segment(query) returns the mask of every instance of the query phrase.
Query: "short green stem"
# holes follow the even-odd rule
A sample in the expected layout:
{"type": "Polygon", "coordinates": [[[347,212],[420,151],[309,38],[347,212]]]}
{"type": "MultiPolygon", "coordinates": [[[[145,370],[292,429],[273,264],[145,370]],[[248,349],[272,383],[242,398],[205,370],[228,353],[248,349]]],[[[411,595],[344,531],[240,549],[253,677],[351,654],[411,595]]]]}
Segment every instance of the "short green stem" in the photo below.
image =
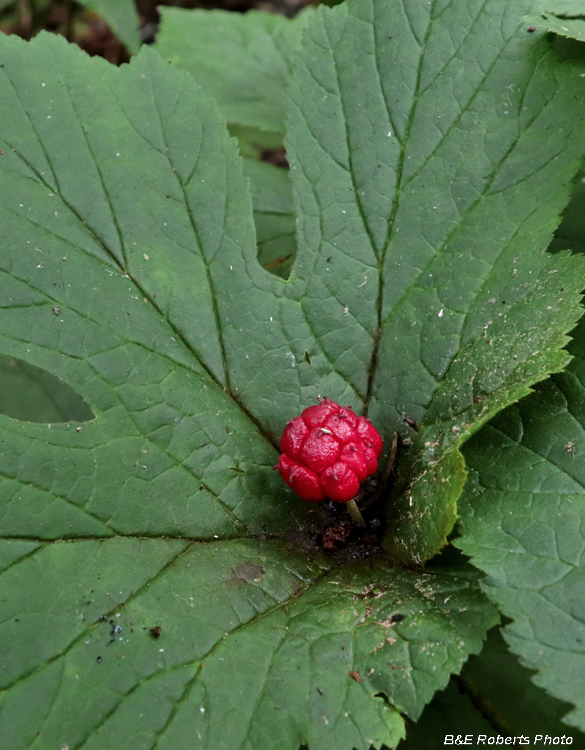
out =
{"type": "Polygon", "coordinates": [[[356,500],[351,500],[346,503],[347,509],[350,515],[355,526],[365,528],[366,524],[364,519],[355,501],[356,500]]]}

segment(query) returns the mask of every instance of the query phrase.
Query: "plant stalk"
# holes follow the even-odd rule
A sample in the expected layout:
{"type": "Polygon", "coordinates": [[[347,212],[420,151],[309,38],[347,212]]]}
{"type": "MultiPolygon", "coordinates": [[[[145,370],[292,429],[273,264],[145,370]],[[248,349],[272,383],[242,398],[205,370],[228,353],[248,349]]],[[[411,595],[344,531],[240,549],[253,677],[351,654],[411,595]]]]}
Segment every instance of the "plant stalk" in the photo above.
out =
{"type": "Polygon", "coordinates": [[[366,523],[355,501],[356,500],[351,500],[346,503],[347,509],[350,515],[355,526],[363,528],[366,528],[366,523]]]}

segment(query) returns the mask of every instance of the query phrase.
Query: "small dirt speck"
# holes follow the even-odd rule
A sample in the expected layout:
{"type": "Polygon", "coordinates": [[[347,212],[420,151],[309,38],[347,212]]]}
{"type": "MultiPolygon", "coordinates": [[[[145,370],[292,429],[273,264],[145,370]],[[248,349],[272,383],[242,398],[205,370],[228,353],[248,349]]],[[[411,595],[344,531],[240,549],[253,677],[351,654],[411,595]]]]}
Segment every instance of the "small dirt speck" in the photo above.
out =
{"type": "Polygon", "coordinates": [[[159,626],[154,626],[149,630],[150,634],[154,639],[158,639],[160,637],[161,633],[161,627],[159,626]]]}

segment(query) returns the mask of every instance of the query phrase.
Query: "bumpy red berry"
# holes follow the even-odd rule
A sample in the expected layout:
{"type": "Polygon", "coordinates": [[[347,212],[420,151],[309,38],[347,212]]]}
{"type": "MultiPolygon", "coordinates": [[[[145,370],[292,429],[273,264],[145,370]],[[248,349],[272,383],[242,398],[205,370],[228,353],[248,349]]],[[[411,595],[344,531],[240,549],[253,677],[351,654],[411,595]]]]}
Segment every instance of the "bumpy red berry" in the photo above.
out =
{"type": "Polygon", "coordinates": [[[279,460],[278,468],[283,479],[302,499],[312,502],[328,499],[339,502],[347,502],[357,495],[361,482],[377,471],[378,459],[382,452],[382,439],[370,420],[362,416],[358,417],[349,407],[342,407],[327,398],[322,403],[307,408],[297,417],[288,423],[281,438],[280,447],[283,452],[279,460]]]}

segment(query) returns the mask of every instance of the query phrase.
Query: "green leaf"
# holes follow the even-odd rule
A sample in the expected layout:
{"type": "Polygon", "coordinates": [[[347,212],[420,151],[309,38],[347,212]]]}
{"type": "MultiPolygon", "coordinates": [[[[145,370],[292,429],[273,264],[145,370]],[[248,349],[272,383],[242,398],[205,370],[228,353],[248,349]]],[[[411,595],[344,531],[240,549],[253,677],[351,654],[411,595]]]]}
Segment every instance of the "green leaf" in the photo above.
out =
{"type": "MultiPolygon", "coordinates": [[[[527,393],[530,385],[566,364],[565,333],[579,316],[578,293],[582,288],[583,260],[544,253],[567,197],[568,183],[581,158],[584,92],[581,85],[582,59],[560,64],[543,31],[528,35],[521,14],[533,7],[530,2],[515,4],[512,14],[506,2],[443,5],[421,4],[409,8],[371,1],[318,10],[318,20],[305,31],[305,50],[296,65],[287,149],[299,215],[298,254],[285,297],[298,299],[322,351],[355,392],[349,402],[364,406],[389,445],[393,430],[413,444],[402,454],[396,491],[388,510],[390,522],[385,547],[401,559],[425,559],[431,550],[422,547],[416,527],[408,523],[411,504],[427,511],[440,539],[434,551],[444,544],[454,496],[428,490],[424,474],[458,446],[495,412],[527,393]],[[411,529],[397,539],[394,529],[411,529]],[[418,435],[407,425],[418,422],[418,435]]],[[[304,349],[313,357],[314,348],[292,348],[298,362],[304,349]]],[[[339,395],[339,386],[326,388],[320,391],[339,395]]]]}
{"type": "MultiPolygon", "coordinates": [[[[458,681],[465,693],[486,716],[507,735],[514,736],[524,735],[533,738],[536,732],[540,734],[561,737],[567,734],[567,727],[562,722],[562,718],[570,708],[569,704],[550,697],[531,681],[532,672],[521,665],[517,657],[511,653],[504,640],[499,629],[493,629],[489,634],[480,655],[470,657],[458,681]]],[[[573,744],[578,747],[585,745],[585,736],[572,730],[573,744]]]]}
{"type": "MultiPolygon", "coordinates": [[[[256,263],[250,202],[233,147],[212,104],[196,92],[188,76],[158,61],[153,53],[124,73],[50,37],[43,36],[29,46],[10,39],[5,47],[2,96],[11,106],[11,116],[3,123],[2,206],[5,240],[1,342],[6,353],[49,371],[82,396],[97,417],[80,431],[64,426],[20,425],[5,419],[11,456],[26,455],[33,474],[49,460],[57,467],[68,453],[80,472],[89,471],[83,486],[61,488],[82,496],[94,482],[101,486],[87,514],[74,503],[66,511],[90,521],[87,528],[64,527],[66,536],[95,533],[94,508],[108,520],[143,534],[160,523],[159,533],[207,538],[247,529],[249,533],[274,532],[300,514],[290,492],[270,510],[267,499],[282,496],[282,483],[272,470],[276,453],[255,422],[223,388],[230,375],[220,323],[233,314],[218,307],[218,300],[232,297],[228,281],[245,291],[242,263],[256,263]],[[183,498],[180,508],[170,513],[166,498],[179,492],[183,498]],[[86,80],[92,80],[92,97],[85,98],[86,80]],[[183,143],[189,137],[192,148],[186,155],[183,143]],[[223,192],[228,205],[213,200],[223,192]],[[32,252],[27,256],[17,249],[23,245],[32,252]]],[[[41,490],[62,494],[48,477],[41,490]]],[[[46,533],[34,521],[28,533],[46,533]]]]}
{"type": "Polygon", "coordinates": [[[561,2],[549,6],[546,10],[535,22],[545,27],[547,31],[555,33],[562,37],[567,37],[581,41],[585,41],[585,9],[581,0],[561,0],[561,2]]]}
{"type": "MultiPolygon", "coordinates": [[[[271,134],[278,134],[281,141],[285,132],[284,117],[285,90],[291,74],[291,55],[300,47],[302,30],[312,16],[312,9],[307,9],[292,20],[279,15],[254,11],[241,14],[218,10],[206,11],[162,7],[161,12],[161,27],[154,47],[164,58],[189,71],[206,92],[215,98],[222,113],[228,122],[250,127],[271,134]]],[[[261,142],[265,139],[259,131],[256,135],[261,142]]]]}
{"type": "Polygon", "coordinates": [[[253,207],[258,249],[258,261],[263,267],[284,278],[288,278],[294,262],[296,247],[295,237],[296,223],[290,179],[287,171],[269,164],[247,158],[244,162],[244,174],[248,177],[253,207]]]}
{"type": "Polygon", "coordinates": [[[473,438],[464,450],[471,474],[460,505],[462,537],[456,543],[488,577],[482,587],[513,622],[503,630],[512,651],[520,655],[524,665],[537,671],[533,681],[555,696],[576,706],[565,718],[566,723],[585,730],[585,613],[582,594],[585,577],[585,476],[583,458],[585,447],[585,326],[580,322],[569,350],[574,357],[565,372],[542,384],[533,395],[510,408],[473,438]]]}
{"type": "Polygon", "coordinates": [[[400,743],[397,750],[433,750],[444,745],[443,739],[448,735],[463,737],[473,734],[472,745],[495,744],[500,734],[500,744],[507,737],[526,738],[524,743],[536,748],[540,746],[544,737],[571,737],[574,747],[582,747],[585,742],[585,735],[575,730],[568,732],[561,720],[571,705],[550,697],[530,681],[532,672],[522,666],[506,645],[499,628],[490,631],[480,654],[470,657],[459,677],[452,678],[445,690],[437,693],[415,724],[407,724],[407,738],[400,743]],[[533,740],[537,733],[541,735],[541,742],[533,740]]]}
{"type": "MultiPolygon", "coordinates": [[[[252,206],[240,158],[214,103],[183,73],[147,49],[119,69],[43,33],[28,45],[15,37],[0,37],[0,180],[2,236],[0,259],[0,349],[58,377],[88,403],[96,417],[82,425],[27,423],[0,416],[0,497],[3,628],[0,735],[7,750],[36,747],[135,748],[237,748],[296,750],[304,742],[314,750],[346,750],[395,745],[403,734],[403,714],[413,717],[480,646],[486,630],[497,621],[496,610],[481,592],[471,566],[437,562],[423,571],[392,562],[372,539],[354,537],[347,548],[325,557],[320,539],[327,526],[344,521],[343,509],[327,519],[321,508],[300,503],[272,469],[278,455],[274,445],[287,418],[329,384],[322,358],[310,342],[298,301],[281,297],[290,284],[264,271],[257,262],[252,206]],[[313,353],[300,378],[288,337],[313,353]]],[[[352,390],[335,372],[329,379],[341,395],[352,390]]],[[[274,208],[290,206],[258,191],[256,197],[274,208]]]]}
{"type": "Polygon", "coordinates": [[[574,190],[570,202],[563,213],[563,217],[561,223],[555,232],[554,238],[548,250],[554,252],[566,249],[585,254],[585,170],[580,170],[574,181],[574,190]]]}
{"type": "Polygon", "coordinates": [[[43,545],[25,550],[2,572],[0,584],[10,599],[3,598],[3,709],[0,725],[5,748],[29,747],[36,735],[39,747],[83,745],[90,748],[131,747],[138,735],[144,745],[172,749],[202,747],[298,748],[300,743],[333,750],[397,744],[404,731],[399,709],[416,719],[436,688],[444,685],[449,669],[459,669],[469,650],[480,650],[475,617],[493,622],[482,597],[462,571],[410,572],[374,561],[355,564],[351,572],[330,571],[323,557],[308,563],[304,555],[284,550],[281,541],[235,540],[205,544],[181,541],[121,539],[43,545]],[[392,696],[393,709],[382,696],[392,696]],[[158,639],[150,633],[160,627],[158,639]]]}
{"type": "Polygon", "coordinates": [[[129,52],[134,54],[138,52],[141,42],[138,30],[140,23],[139,17],[134,0],[78,0],[81,4],[94,10],[101,15],[111,28],[114,33],[127,48],[129,52]]]}
{"type": "MultiPolygon", "coordinates": [[[[585,14],[583,6],[579,1],[566,0],[555,8],[555,13],[545,13],[535,22],[542,24],[542,17],[547,30],[558,33],[555,46],[560,55],[565,58],[583,56],[583,45],[573,39],[585,40],[585,14]]],[[[555,232],[554,238],[549,247],[549,252],[557,252],[564,249],[568,249],[574,252],[585,253],[585,169],[581,168],[573,180],[573,193],[570,201],[564,211],[561,223],[555,232]]]]}
{"type": "Polygon", "coordinates": [[[94,416],[85,403],[73,391],[47,372],[16,359],[0,355],[0,413],[19,420],[38,422],[86,422],[94,416]]]}
{"type": "Polygon", "coordinates": [[[389,545],[407,558],[411,554],[409,544],[416,548],[415,559],[418,564],[430,558],[443,546],[457,519],[457,501],[462,491],[467,476],[464,459],[458,449],[444,454],[437,462],[430,461],[425,468],[421,467],[418,476],[407,488],[404,494],[395,499],[390,513],[385,537],[389,545]]]}

